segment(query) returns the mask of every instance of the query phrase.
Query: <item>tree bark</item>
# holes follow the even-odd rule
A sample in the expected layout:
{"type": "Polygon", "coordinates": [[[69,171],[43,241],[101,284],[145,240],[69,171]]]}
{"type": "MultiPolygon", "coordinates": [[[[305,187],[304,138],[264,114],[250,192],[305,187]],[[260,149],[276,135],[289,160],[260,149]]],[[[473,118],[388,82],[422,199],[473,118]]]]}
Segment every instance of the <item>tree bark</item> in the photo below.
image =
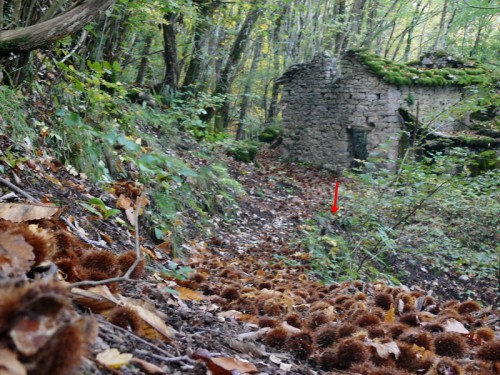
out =
{"type": "Polygon", "coordinates": [[[240,109],[239,121],[237,130],[236,139],[240,140],[244,139],[244,130],[245,122],[250,104],[250,97],[253,85],[254,75],[257,69],[259,60],[261,55],[262,45],[262,41],[263,37],[259,36],[255,43],[253,57],[250,68],[248,73],[248,77],[245,84],[243,96],[240,109]]]}
{"type": "Polygon", "coordinates": [[[203,65],[205,60],[203,52],[203,40],[210,29],[212,17],[215,11],[220,4],[221,3],[212,3],[206,4],[200,3],[200,13],[199,15],[200,19],[197,23],[194,30],[193,44],[191,56],[182,87],[185,88],[189,86],[195,86],[199,90],[202,86],[200,79],[203,65]]]}
{"type": "Polygon", "coordinates": [[[169,92],[174,92],[177,90],[179,81],[179,64],[177,50],[176,30],[176,26],[178,15],[175,13],[167,13],[164,17],[168,22],[162,25],[163,38],[164,44],[164,52],[165,74],[160,91],[163,94],[166,89],[169,92]]]}
{"type": "Polygon", "coordinates": [[[116,0],[86,0],[79,5],[68,11],[47,21],[30,26],[13,30],[0,31],[0,55],[7,55],[11,53],[19,53],[34,50],[56,41],[81,29],[101,13],[113,5],[116,0]]]}
{"type": "MultiPolygon", "coordinates": [[[[234,71],[241,57],[244,52],[252,30],[259,17],[262,12],[262,8],[258,6],[254,6],[248,13],[236,38],[233,44],[227,61],[216,83],[214,95],[225,95],[230,93],[230,89],[232,82],[234,79],[234,71]]],[[[220,132],[227,128],[229,122],[230,102],[226,99],[217,114],[215,129],[215,132],[220,132]]],[[[204,121],[210,121],[216,113],[213,108],[208,108],[207,113],[204,117],[204,121]]]]}
{"type": "Polygon", "coordinates": [[[151,36],[146,37],[145,44],[143,50],[143,55],[141,59],[137,74],[136,83],[140,85],[143,85],[145,81],[147,70],[148,65],[149,61],[148,57],[150,53],[152,44],[154,39],[154,35],[149,35],[151,36]]]}

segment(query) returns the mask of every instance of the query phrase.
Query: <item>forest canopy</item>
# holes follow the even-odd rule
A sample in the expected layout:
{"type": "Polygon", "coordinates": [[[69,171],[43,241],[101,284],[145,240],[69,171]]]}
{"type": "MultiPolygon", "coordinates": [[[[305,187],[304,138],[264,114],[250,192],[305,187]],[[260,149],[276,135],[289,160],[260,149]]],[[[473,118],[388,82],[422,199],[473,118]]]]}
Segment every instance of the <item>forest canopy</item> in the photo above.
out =
{"type": "Polygon", "coordinates": [[[291,64],[306,61],[316,54],[325,50],[340,56],[350,49],[365,49],[395,63],[410,62],[430,51],[443,50],[454,56],[472,58],[492,68],[496,68],[500,40],[499,9],[491,0],[452,1],[448,0],[334,0],[259,0],[247,1],[161,0],[115,1],[14,0],[0,2],[0,48],[2,52],[3,82],[12,85],[26,84],[36,76],[53,71],[55,84],[63,78],[61,65],[81,71],[95,63],[110,66],[102,77],[110,84],[122,83],[136,87],[135,95],[143,91],[159,94],[165,103],[195,97],[202,102],[204,112],[199,116],[204,124],[215,118],[215,132],[234,130],[239,139],[257,137],[260,124],[272,124],[278,113],[279,87],[273,83],[291,64]]]}

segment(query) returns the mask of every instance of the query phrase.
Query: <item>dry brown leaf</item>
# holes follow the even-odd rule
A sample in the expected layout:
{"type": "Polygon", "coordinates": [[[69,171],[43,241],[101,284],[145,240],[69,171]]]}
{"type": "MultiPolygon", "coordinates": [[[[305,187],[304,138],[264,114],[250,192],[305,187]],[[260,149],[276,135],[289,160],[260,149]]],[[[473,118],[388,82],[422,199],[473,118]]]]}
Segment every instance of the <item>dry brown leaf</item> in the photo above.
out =
{"type": "Polygon", "coordinates": [[[155,311],[150,311],[128,299],[122,296],[119,296],[122,304],[125,306],[130,308],[137,312],[140,317],[146,324],[142,325],[138,333],[143,336],[152,339],[161,339],[169,341],[173,339],[174,335],[174,331],[169,327],[165,323],[158,315],[155,311]]]}
{"type": "Polygon", "coordinates": [[[136,222],[135,215],[135,209],[131,207],[130,207],[126,209],[125,208],[125,213],[127,218],[129,221],[131,225],[135,226],[136,222]]]}
{"type": "Polygon", "coordinates": [[[116,202],[116,208],[125,210],[130,208],[131,206],[132,208],[132,200],[123,194],[121,194],[118,198],[116,202]]]}
{"type": "Polygon", "coordinates": [[[62,183],[55,177],[51,175],[45,175],[44,177],[48,180],[55,184],[57,186],[61,188],[63,187],[62,183]]]}
{"type": "Polygon", "coordinates": [[[96,356],[96,360],[101,364],[109,368],[119,368],[125,365],[128,365],[134,355],[127,353],[120,353],[116,348],[110,348],[100,353],[96,356]]]}
{"type": "Polygon", "coordinates": [[[104,285],[95,287],[86,290],[78,288],[72,288],[71,292],[76,300],[84,306],[88,308],[95,313],[102,313],[115,307],[119,302],[113,295],[107,286],[104,285]]]}
{"type": "MultiPolygon", "coordinates": [[[[138,198],[135,204],[135,207],[137,207],[139,203],[140,199],[141,201],[141,206],[142,208],[146,207],[149,203],[149,199],[144,195],[143,197],[142,195],[142,199],[138,198]]],[[[141,209],[141,213],[142,215],[142,211],[141,209]]]]}
{"type": "Polygon", "coordinates": [[[199,301],[203,300],[204,299],[203,295],[199,292],[185,287],[179,286],[177,286],[173,288],[179,293],[178,297],[184,300],[199,301]]]}
{"type": "Polygon", "coordinates": [[[367,343],[376,349],[378,356],[384,359],[386,359],[391,355],[389,354],[394,354],[396,360],[398,358],[400,354],[400,350],[397,344],[393,341],[388,342],[384,343],[381,343],[377,341],[371,341],[371,340],[367,343]]]}
{"type": "Polygon", "coordinates": [[[43,315],[31,319],[27,317],[18,322],[10,332],[10,335],[18,351],[22,354],[27,356],[31,356],[37,353],[50,339],[59,327],[56,317],[44,316],[43,315]]]}
{"type": "Polygon", "coordinates": [[[251,355],[254,357],[262,357],[266,355],[266,352],[258,347],[254,343],[250,342],[244,342],[237,340],[229,338],[226,341],[229,347],[241,353],[243,353],[251,355]]]}
{"type": "Polygon", "coordinates": [[[269,327],[263,327],[257,331],[249,332],[244,333],[237,335],[237,339],[241,341],[248,340],[254,340],[262,338],[265,334],[271,330],[271,328],[269,327]]]}
{"type": "Polygon", "coordinates": [[[32,204],[4,203],[0,203],[0,218],[14,222],[20,222],[33,220],[37,220],[45,218],[49,218],[59,211],[59,208],[51,206],[32,204]]]}
{"type": "Polygon", "coordinates": [[[222,319],[223,320],[230,318],[228,319],[233,319],[237,320],[241,318],[243,315],[243,313],[239,311],[235,310],[229,310],[227,311],[223,311],[217,314],[217,317],[222,319]]]}
{"type": "Polygon", "coordinates": [[[447,332],[453,332],[463,334],[469,334],[469,330],[467,330],[463,324],[455,319],[447,319],[444,325],[444,331],[447,332]]]}
{"type": "Polygon", "coordinates": [[[236,372],[243,374],[249,374],[258,373],[259,371],[255,365],[249,362],[228,357],[214,357],[209,360],[208,364],[208,368],[212,371],[213,375],[232,375],[236,372]]]}
{"type": "Polygon", "coordinates": [[[161,374],[165,374],[165,371],[161,368],[149,362],[136,358],[132,358],[130,362],[138,365],[146,372],[144,373],[155,375],[161,374]]]}
{"type": "Polygon", "coordinates": [[[170,241],[166,241],[156,246],[158,249],[168,254],[171,252],[172,246],[172,242],[170,241]]]}
{"type": "Polygon", "coordinates": [[[0,366],[0,375],[26,375],[27,373],[26,369],[18,359],[16,354],[10,350],[6,349],[0,349],[0,359],[1,357],[0,366]]]}
{"type": "Polygon", "coordinates": [[[22,274],[26,273],[32,266],[34,264],[35,256],[33,252],[33,247],[27,243],[22,235],[3,232],[4,233],[0,233],[0,270],[3,270],[7,274],[12,274],[12,272],[22,274]]]}

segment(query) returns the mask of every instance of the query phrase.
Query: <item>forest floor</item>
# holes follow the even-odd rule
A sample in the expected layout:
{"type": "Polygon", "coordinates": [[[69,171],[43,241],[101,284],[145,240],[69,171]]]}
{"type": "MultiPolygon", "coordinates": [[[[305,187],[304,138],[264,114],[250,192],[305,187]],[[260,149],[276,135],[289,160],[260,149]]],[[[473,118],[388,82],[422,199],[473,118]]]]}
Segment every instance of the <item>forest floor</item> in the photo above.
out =
{"type": "MultiPolygon", "coordinates": [[[[456,300],[463,290],[471,290],[484,301],[494,301],[495,281],[461,280],[445,273],[433,276],[402,261],[399,267],[407,267],[412,278],[404,281],[408,286],[391,287],[381,282],[353,281],[324,286],[308,274],[309,255],[298,240],[306,219],[329,208],[335,176],[317,169],[279,162],[277,151],[267,149],[258,154],[259,167],[226,159],[232,175],[243,185],[246,194],[240,198],[238,214],[229,222],[215,218],[210,236],[190,239],[182,246],[187,256],[173,267],[167,244],[156,246],[145,233],[147,229],[139,227],[139,247],[130,225],[94,215],[76,202],[99,196],[108,205],[127,211],[131,224],[130,203],[139,199],[135,183],[117,183],[112,191],[105,192],[67,171],[57,161],[42,157],[13,165],[5,165],[5,175],[14,186],[1,185],[1,202],[34,205],[26,198],[33,197],[39,202],[63,202],[65,206],[60,218],[44,215],[20,218],[21,224],[2,224],[4,230],[20,233],[25,221],[36,226],[38,233],[47,233],[54,238],[50,257],[30,242],[37,258],[51,259],[64,273],[82,280],[91,272],[104,272],[102,279],[121,275],[119,271],[104,271],[122,267],[124,273],[130,265],[130,255],[139,250],[148,256],[148,267],[138,278],[101,285],[72,287],[71,297],[77,306],[75,311],[61,302],[62,308],[80,316],[91,310],[95,318],[74,335],[95,336],[90,350],[76,373],[89,374],[207,374],[314,374],[331,373],[390,374],[409,373],[458,374],[464,369],[471,374],[500,374],[500,314],[494,307],[456,300]],[[84,238],[98,241],[89,245],[84,238]],[[102,252],[113,253],[109,260],[102,252]],[[70,226],[59,220],[64,216],[70,226]],[[188,274],[186,266],[195,271],[188,274]]],[[[31,337],[22,345],[15,340],[17,351],[29,358],[39,347],[31,337]]],[[[44,301],[58,292],[37,287],[29,293],[24,286],[26,295],[39,294],[44,301]]],[[[51,350],[64,353],[64,340],[53,341],[51,350]]],[[[0,348],[13,346],[2,332],[0,348]]],[[[0,302],[0,316],[13,312],[0,302]]],[[[19,337],[21,329],[12,326],[10,337],[19,337]]],[[[33,357],[27,367],[40,365],[42,359],[33,357]]],[[[57,316],[42,309],[39,315],[57,316]]],[[[12,238],[0,238],[2,247],[12,238]]]]}

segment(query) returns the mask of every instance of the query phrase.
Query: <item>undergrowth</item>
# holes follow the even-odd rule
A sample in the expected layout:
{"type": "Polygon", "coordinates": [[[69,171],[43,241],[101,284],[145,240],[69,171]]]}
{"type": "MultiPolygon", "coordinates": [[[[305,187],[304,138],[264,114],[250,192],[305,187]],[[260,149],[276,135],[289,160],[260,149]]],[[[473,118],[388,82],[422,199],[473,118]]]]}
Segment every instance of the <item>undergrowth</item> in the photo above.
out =
{"type": "MultiPolygon", "coordinates": [[[[130,180],[138,182],[152,203],[145,210],[145,217],[149,223],[150,234],[156,241],[169,243],[173,256],[182,256],[182,244],[196,232],[209,230],[213,218],[217,216],[221,220],[229,220],[237,207],[235,198],[243,192],[239,184],[229,176],[227,169],[210,145],[199,141],[210,134],[199,118],[206,106],[216,106],[219,99],[200,96],[183,102],[180,98],[172,100],[166,111],[130,103],[126,98],[126,90],[120,82],[107,82],[107,71],[120,69],[115,65],[88,61],[88,70],[80,72],[72,67],[59,64],[57,68],[61,70],[59,81],[53,82],[50,88],[34,85],[33,96],[45,99],[45,107],[36,109],[29,117],[22,103],[22,96],[18,91],[0,88],[0,108],[3,114],[1,132],[12,137],[18,143],[37,145],[37,154],[57,157],[74,174],[83,173],[104,190],[111,189],[115,181],[130,180]],[[32,127],[24,120],[30,117],[34,118],[32,127]],[[51,96],[45,95],[48,90],[51,96]]],[[[18,149],[3,155],[14,161],[27,150],[18,149]]],[[[114,215],[109,215],[108,220],[115,220],[114,215]]]]}
{"type": "Polygon", "coordinates": [[[341,213],[334,216],[328,213],[318,214],[306,227],[302,242],[312,256],[311,270],[318,276],[328,282],[359,279],[384,279],[394,283],[412,278],[399,265],[407,261],[411,266],[422,268],[432,275],[447,273],[459,277],[494,280],[500,280],[499,216],[500,208],[498,197],[499,174],[490,170],[472,177],[468,167],[474,155],[467,155],[464,149],[455,149],[448,155],[436,155],[401,165],[398,173],[377,169],[368,161],[360,171],[346,175],[341,190],[341,213]]]}

